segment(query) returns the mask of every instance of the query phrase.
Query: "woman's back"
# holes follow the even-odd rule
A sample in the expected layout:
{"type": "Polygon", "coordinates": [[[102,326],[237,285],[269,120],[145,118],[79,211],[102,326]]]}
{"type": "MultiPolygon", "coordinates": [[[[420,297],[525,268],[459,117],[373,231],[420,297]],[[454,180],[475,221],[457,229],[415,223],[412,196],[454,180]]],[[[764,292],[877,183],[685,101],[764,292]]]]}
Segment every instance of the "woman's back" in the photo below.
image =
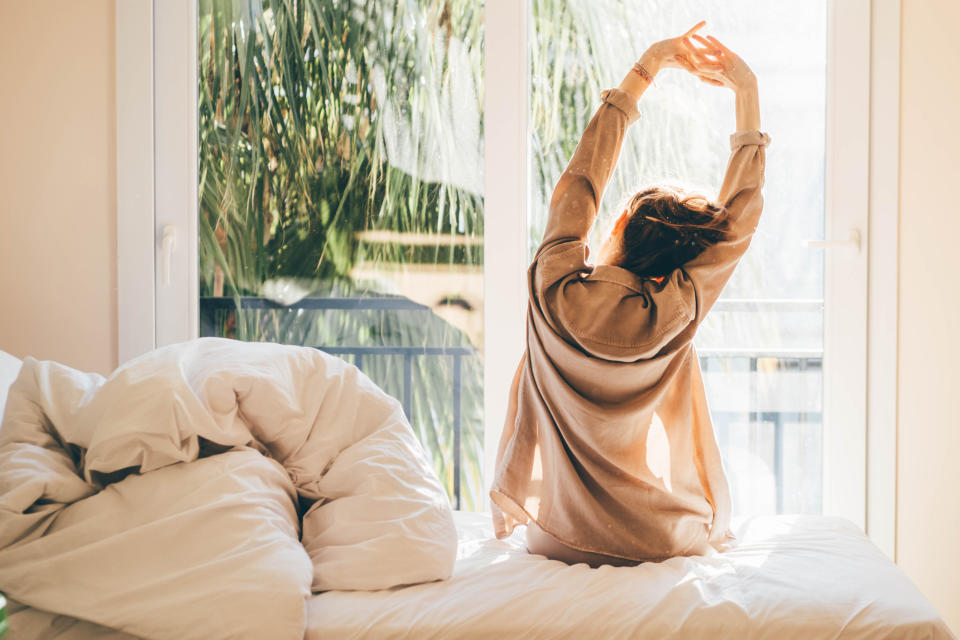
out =
{"type": "Polygon", "coordinates": [[[726,542],[730,511],[729,491],[709,413],[693,336],[747,247],[761,211],[765,146],[770,138],[756,130],[739,131],[731,137],[732,153],[719,199],[730,219],[728,236],[658,282],[611,264],[591,265],[586,242],[604,187],[615,165],[627,126],[638,118],[635,98],[621,89],[607,90],[554,194],[546,235],[528,272],[527,352],[517,379],[516,415],[502,443],[491,493],[497,535],[506,536],[518,525],[533,519],[537,528],[568,548],[636,562],[701,553],[726,542]]]}

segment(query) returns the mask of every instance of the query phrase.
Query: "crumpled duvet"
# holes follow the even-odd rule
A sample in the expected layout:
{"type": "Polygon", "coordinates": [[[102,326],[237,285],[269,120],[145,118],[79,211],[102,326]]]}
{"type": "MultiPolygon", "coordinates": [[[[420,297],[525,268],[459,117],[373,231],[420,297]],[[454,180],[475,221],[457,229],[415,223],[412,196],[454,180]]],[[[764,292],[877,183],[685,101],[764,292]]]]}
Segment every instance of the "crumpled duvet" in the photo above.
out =
{"type": "Polygon", "coordinates": [[[145,638],[224,637],[280,638],[304,636],[306,602],[312,590],[373,589],[448,578],[456,557],[457,539],[448,500],[397,401],[384,393],[354,366],[311,348],[207,338],[159,349],[123,365],[108,378],[28,358],[9,391],[0,436],[0,591],[31,607],[72,616],[145,638]]]}

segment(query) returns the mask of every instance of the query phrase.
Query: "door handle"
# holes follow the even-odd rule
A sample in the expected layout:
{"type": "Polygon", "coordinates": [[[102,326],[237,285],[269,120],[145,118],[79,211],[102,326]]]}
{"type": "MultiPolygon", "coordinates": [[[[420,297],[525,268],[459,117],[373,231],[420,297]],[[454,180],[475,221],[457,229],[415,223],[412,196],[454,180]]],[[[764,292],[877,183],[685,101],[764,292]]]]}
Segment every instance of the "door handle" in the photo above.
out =
{"type": "Polygon", "coordinates": [[[859,230],[854,228],[850,230],[849,238],[842,240],[804,240],[801,244],[808,249],[855,249],[859,252],[861,249],[861,234],[859,230]]]}
{"type": "Polygon", "coordinates": [[[163,284],[168,286],[171,282],[172,260],[172,255],[176,247],[176,227],[173,225],[167,225],[163,227],[161,238],[161,254],[162,262],[163,284]]]}

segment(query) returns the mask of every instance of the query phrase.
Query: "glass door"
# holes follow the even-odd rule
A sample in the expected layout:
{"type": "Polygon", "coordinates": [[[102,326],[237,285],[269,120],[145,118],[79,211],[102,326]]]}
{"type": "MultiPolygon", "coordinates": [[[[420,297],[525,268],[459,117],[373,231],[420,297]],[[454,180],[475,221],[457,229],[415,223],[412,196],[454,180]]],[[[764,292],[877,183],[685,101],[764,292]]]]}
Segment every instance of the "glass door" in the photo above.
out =
{"type": "Polygon", "coordinates": [[[482,477],[483,421],[483,212],[482,79],[483,5],[471,0],[348,2],[333,0],[200,0],[198,7],[198,240],[199,335],[313,346],[349,360],[400,401],[457,507],[476,509],[485,505],[482,477]]]}
{"type": "MultiPolygon", "coordinates": [[[[704,31],[715,34],[751,65],[759,80],[763,128],[774,139],[767,152],[764,213],[750,249],[695,338],[713,417],[734,500],[734,515],[769,513],[821,513],[824,509],[824,367],[851,357],[840,353],[832,360],[824,353],[826,278],[824,252],[804,241],[825,237],[827,181],[828,0],[801,0],[774,3],[751,0],[732,0],[722,3],[699,0],[654,5],[613,0],[531,0],[529,125],[532,141],[528,246],[531,258],[542,237],[551,190],[570,157],[605,88],[615,86],[648,44],[684,31],[702,19],[709,21],[704,31]]],[[[730,90],[710,87],[683,71],[667,69],[641,99],[641,118],[628,132],[616,172],[606,192],[590,244],[598,247],[625,201],[640,188],[658,183],[682,186],[713,198],[719,188],[729,154],[728,136],[735,131],[734,100],[730,90]]],[[[858,314],[839,305],[835,312],[858,314]]]]}

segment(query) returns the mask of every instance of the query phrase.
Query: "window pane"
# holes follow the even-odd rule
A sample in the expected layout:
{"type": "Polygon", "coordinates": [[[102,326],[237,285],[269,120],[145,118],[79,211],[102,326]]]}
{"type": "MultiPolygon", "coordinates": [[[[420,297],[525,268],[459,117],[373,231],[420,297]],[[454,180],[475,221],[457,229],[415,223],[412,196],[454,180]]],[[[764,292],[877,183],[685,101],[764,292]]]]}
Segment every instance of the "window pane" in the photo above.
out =
{"type": "MultiPolygon", "coordinates": [[[[653,42],[682,33],[705,17],[708,32],[717,35],[752,66],[759,80],[763,127],[774,139],[767,156],[765,211],[750,249],[696,338],[714,421],[734,497],[734,513],[791,512],[818,513],[821,509],[821,432],[823,340],[823,253],[803,248],[800,240],[822,237],[824,223],[825,94],[826,72],[826,0],[797,0],[773,3],[756,0],[728,0],[718,12],[714,1],[695,0],[667,3],[625,3],[618,0],[532,0],[530,125],[532,137],[531,205],[529,246],[531,258],[542,237],[550,193],[599,101],[600,90],[618,84],[635,59],[653,42]]],[[[666,70],[640,102],[642,117],[627,136],[617,169],[605,195],[590,245],[597,248],[628,197],[644,186],[660,183],[684,186],[713,198],[719,188],[729,153],[728,136],[736,130],[732,92],[708,86],[682,71],[666,70]]]]}
{"type": "Polygon", "coordinates": [[[356,364],[387,392],[401,400],[451,497],[467,509],[482,506],[482,279],[483,252],[482,135],[482,4],[472,0],[417,0],[385,2],[334,0],[201,0],[199,4],[200,334],[321,347],[356,364]]]}

